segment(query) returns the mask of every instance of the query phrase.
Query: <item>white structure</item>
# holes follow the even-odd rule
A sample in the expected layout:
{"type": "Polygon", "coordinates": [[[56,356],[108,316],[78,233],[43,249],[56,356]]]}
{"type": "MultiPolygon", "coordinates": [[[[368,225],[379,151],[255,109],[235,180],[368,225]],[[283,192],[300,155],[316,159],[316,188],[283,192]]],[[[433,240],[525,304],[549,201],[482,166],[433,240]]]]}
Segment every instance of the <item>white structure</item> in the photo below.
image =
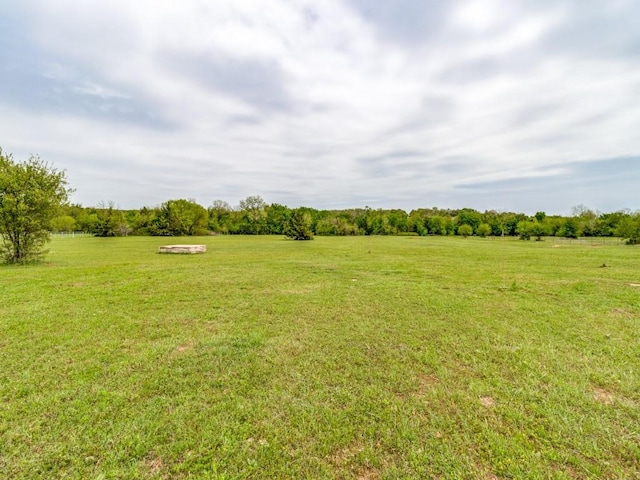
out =
{"type": "Polygon", "coordinates": [[[159,253],[170,253],[185,254],[189,254],[206,253],[206,245],[168,245],[159,247],[159,253]]]}

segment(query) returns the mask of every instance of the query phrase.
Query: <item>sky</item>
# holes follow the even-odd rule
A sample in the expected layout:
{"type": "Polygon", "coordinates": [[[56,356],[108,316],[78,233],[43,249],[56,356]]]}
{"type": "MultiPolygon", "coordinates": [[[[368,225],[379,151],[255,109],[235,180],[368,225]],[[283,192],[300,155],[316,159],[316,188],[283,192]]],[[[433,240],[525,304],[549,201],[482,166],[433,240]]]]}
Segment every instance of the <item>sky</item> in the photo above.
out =
{"type": "Polygon", "coordinates": [[[154,206],[171,199],[190,198],[207,207],[217,198],[235,205],[246,196],[259,195],[268,203],[331,209],[357,207],[414,209],[431,207],[567,214],[579,203],[602,212],[640,208],[640,2],[636,0],[275,0],[109,0],[0,0],[0,147],[19,161],[33,154],[67,172],[75,203],[91,206],[110,201],[123,208],[154,206]]]}

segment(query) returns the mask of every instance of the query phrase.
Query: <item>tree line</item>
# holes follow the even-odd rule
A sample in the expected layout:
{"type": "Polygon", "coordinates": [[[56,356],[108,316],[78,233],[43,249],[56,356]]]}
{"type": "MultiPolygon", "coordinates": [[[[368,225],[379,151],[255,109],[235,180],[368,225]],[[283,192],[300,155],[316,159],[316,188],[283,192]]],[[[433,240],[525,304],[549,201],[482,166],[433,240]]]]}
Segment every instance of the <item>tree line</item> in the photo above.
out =
{"type": "Polygon", "coordinates": [[[373,209],[368,207],[336,210],[322,210],[309,207],[292,208],[276,203],[267,204],[260,196],[250,196],[233,206],[223,200],[216,200],[207,208],[190,199],[169,200],[158,206],[131,210],[119,209],[112,203],[91,207],[67,205],[61,215],[51,221],[50,230],[58,232],[85,231],[101,237],[136,235],[167,236],[183,236],[217,234],[269,235],[288,235],[296,224],[311,235],[330,236],[370,235],[450,235],[488,237],[493,236],[516,236],[526,240],[553,236],[570,238],[589,237],[623,237],[637,244],[640,240],[640,214],[627,211],[604,213],[594,211],[582,205],[574,207],[570,216],[548,215],[541,211],[532,216],[520,213],[489,210],[481,212],[471,208],[454,209],[432,208],[420,208],[407,212],[401,209],[373,209]]]}
{"type": "Polygon", "coordinates": [[[553,236],[576,238],[583,236],[601,237],[614,236],[626,238],[628,244],[640,244],[640,212],[621,211],[610,213],[595,212],[582,205],[575,207],[569,217],[548,215],[539,211],[533,216],[518,213],[489,210],[482,213],[471,208],[456,209],[422,208],[407,212],[401,209],[373,209],[368,207],[337,210],[320,210],[308,207],[291,208],[277,203],[268,204],[259,196],[249,196],[234,207],[219,199],[207,208],[190,199],[169,200],[158,206],[131,210],[119,209],[112,203],[89,207],[70,203],[69,198],[73,190],[68,184],[65,171],[58,170],[34,156],[23,162],[17,162],[0,148],[0,259],[7,263],[26,263],[41,259],[47,251],[43,249],[52,232],[89,232],[98,237],[137,235],[168,236],[188,236],[212,234],[283,235],[298,240],[310,240],[315,235],[345,236],[350,235],[407,235],[514,236],[527,240],[553,236]]]}

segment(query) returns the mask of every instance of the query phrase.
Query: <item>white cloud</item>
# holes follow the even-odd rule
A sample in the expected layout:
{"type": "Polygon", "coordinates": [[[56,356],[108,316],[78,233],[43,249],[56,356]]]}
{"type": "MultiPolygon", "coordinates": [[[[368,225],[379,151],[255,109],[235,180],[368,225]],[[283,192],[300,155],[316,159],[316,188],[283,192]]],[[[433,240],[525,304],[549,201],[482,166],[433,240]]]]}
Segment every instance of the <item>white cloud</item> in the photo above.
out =
{"type": "MultiPolygon", "coordinates": [[[[234,203],[249,194],[262,194],[269,201],[317,206],[430,206],[437,200],[456,206],[462,201],[458,187],[471,181],[559,177],[566,173],[563,164],[640,154],[640,112],[628,107],[639,101],[637,57],[620,55],[605,57],[548,45],[556,33],[573,25],[576,6],[566,2],[559,7],[498,0],[461,1],[435,10],[435,5],[368,13],[366,8],[335,0],[321,2],[268,0],[264,2],[236,1],[198,2],[39,0],[21,5],[25,41],[10,48],[28,53],[24,66],[11,66],[28,81],[15,79],[0,97],[0,129],[6,136],[5,151],[34,151],[69,170],[79,201],[89,204],[111,199],[129,208],[177,197],[194,197],[206,205],[218,197],[234,203]],[[397,41],[406,20],[410,36],[397,41]],[[431,28],[423,37],[419,36],[421,24],[431,28]],[[423,24],[407,15],[426,15],[423,24]]],[[[617,20],[634,6],[620,1],[606,15],[617,20]]],[[[618,31],[610,42],[626,45],[624,31],[618,31]]]]}

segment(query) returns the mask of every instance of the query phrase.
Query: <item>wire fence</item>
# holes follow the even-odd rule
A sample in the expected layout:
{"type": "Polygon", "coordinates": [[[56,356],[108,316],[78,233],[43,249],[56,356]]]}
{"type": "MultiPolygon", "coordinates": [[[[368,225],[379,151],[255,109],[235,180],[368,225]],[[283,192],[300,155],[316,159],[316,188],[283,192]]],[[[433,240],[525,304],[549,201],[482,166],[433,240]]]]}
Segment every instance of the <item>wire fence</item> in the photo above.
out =
{"type": "Polygon", "coordinates": [[[548,241],[552,239],[554,244],[575,245],[589,245],[593,246],[602,245],[620,245],[624,244],[625,240],[619,237],[581,237],[576,239],[572,238],[558,237],[546,237],[548,241]]]}
{"type": "Polygon", "coordinates": [[[87,232],[51,232],[51,236],[54,238],[76,238],[91,237],[95,236],[91,233],[87,232]]]}

